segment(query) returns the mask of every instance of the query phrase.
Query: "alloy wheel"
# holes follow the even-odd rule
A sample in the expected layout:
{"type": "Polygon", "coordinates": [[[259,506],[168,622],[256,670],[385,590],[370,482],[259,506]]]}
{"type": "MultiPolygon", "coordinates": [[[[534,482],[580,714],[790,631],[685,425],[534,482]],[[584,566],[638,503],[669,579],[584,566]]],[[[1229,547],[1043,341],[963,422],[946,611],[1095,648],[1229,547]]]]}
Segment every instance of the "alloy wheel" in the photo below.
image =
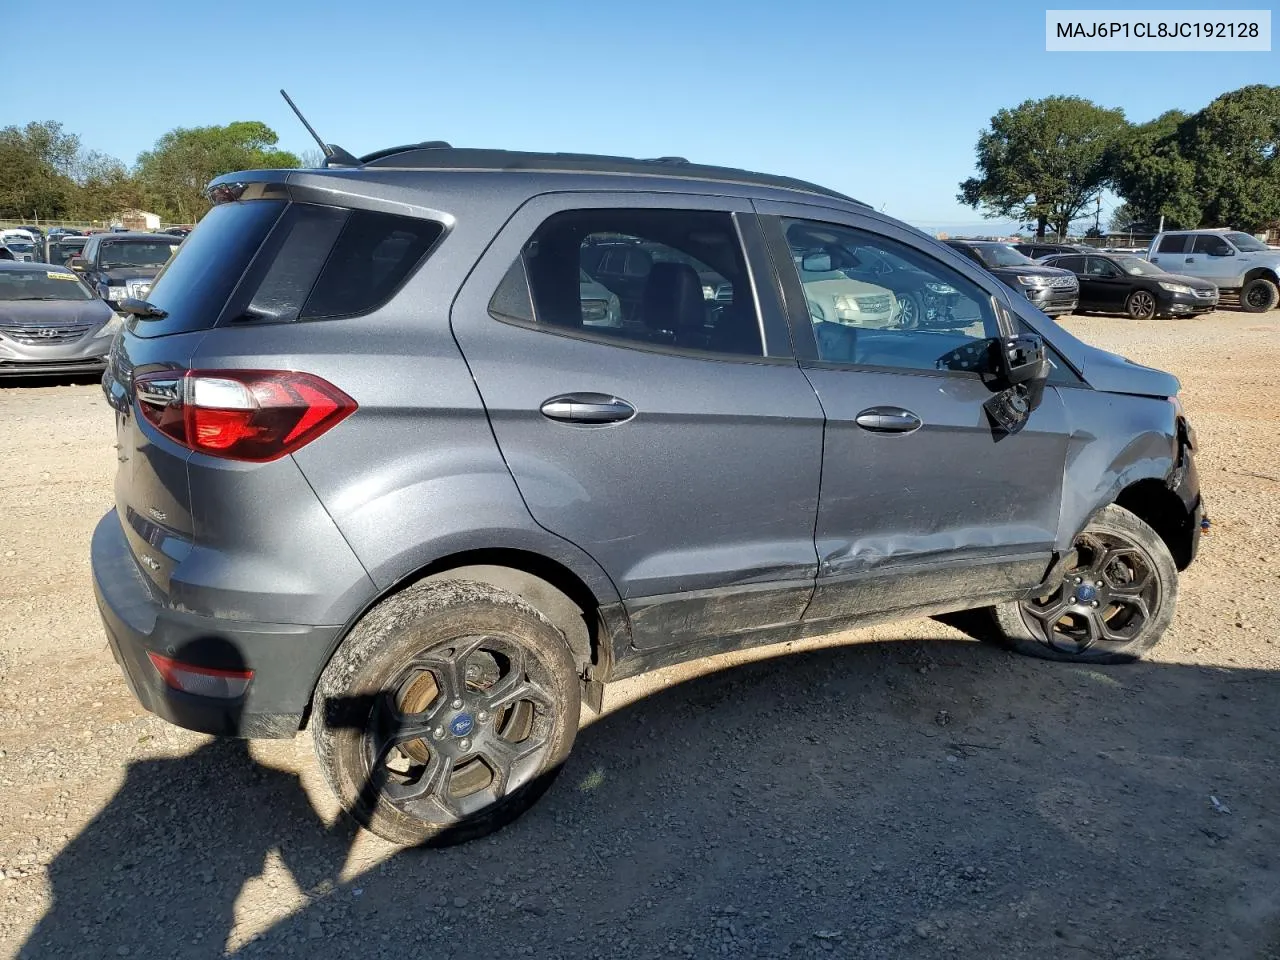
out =
{"type": "Polygon", "coordinates": [[[1137,319],[1147,319],[1155,315],[1155,300],[1149,292],[1143,291],[1136,291],[1131,295],[1129,311],[1131,316],[1137,319]]]}
{"type": "Polygon", "coordinates": [[[545,668],[519,644],[495,636],[471,636],[427,650],[410,659],[374,705],[364,739],[371,784],[386,801],[410,817],[437,823],[451,823],[481,811],[528,783],[539,770],[550,743],[555,706],[545,668]]]}
{"type": "Polygon", "coordinates": [[[1155,615],[1161,601],[1159,582],[1152,560],[1138,545],[1118,535],[1092,532],[1080,535],[1067,561],[1060,584],[1048,594],[1021,602],[1024,618],[1038,627],[1049,646],[1063,653],[1078,654],[1086,651],[1117,652],[1135,641],[1155,615]]]}

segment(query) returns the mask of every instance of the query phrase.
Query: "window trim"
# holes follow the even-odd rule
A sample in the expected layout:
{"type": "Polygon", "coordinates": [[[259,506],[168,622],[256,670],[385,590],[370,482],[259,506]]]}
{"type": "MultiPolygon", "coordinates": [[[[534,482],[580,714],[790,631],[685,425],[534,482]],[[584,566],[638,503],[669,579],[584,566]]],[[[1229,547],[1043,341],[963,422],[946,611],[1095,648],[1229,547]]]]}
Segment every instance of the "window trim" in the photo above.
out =
{"type": "MultiPolygon", "coordinates": [[[[894,244],[901,245],[935,261],[974,285],[988,297],[998,330],[1003,336],[1011,333],[1008,308],[1002,292],[974,279],[970,271],[962,270],[930,251],[874,224],[829,208],[805,205],[770,203],[768,213],[761,215],[761,224],[773,263],[775,280],[782,292],[792,333],[797,360],[802,368],[827,369],[856,372],[894,373],[952,379],[984,379],[982,372],[852,363],[820,359],[802,283],[797,272],[792,266],[791,251],[782,226],[782,219],[804,219],[882,237],[894,244]]],[[[963,259],[963,254],[952,249],[953,256],[963,259]]]]}
{"type": "Polygon", "coordinates": [[[569,339],[642,352],[690,359],[753,364],[790,365],[795,363],[793,348],[784,355],[771,353],[771,347],[777,347],[778,329],[770,336],[769,312],[762,301],[762,284],[772,281],[771,269],[762,278],[758,254],[752,258],[751,230],[759,231],[758,224],[744,222],[745,217],[755,221],[754,215],[743,211],[688,203],[682,195],[671,195],[671,202],[635,204],[602,202],[597,204],[567,202],[545,213],[521,242],[517,258],[523,262],[523,248],[551,218],[561,214],[583,211],[638,210],[724,214],[729,218],[746,273],[747,286],[751,294],[761,340],[761,354],[753,355],[707,350],[622,338],[584,328],[569,328],[538,322],[526,264],[522,264],[521,272],[529,297],[530,308],[535,317],[531,322],[492,310],[493,299],[512,266],[508,265],[485,301],[486,312],[494,320],[507,325],[569,339]]]}

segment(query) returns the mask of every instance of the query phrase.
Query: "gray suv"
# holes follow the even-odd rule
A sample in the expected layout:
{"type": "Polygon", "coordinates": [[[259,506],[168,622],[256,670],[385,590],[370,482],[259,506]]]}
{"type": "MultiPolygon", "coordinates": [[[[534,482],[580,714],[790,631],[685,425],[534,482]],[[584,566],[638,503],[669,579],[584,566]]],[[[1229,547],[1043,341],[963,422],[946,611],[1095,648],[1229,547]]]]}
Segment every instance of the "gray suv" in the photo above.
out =
{"type": "Polygon", "coordinates": [[[448,843],[492,830],[529,807],[571,751],[583,705],[598,711],[604,683],[694,658],[892,619],[983,609],[996,637],[1018,651],[1054,660],[1109,664],[1138,658],[1158,641],[1173,617],[1179,571],[1194,559],[1203,518],[1190,429],[1178,403],[1176,378],[1083,344],[963,255],[851,198],[800,181],[686,163],[420,146],[372,154],[347,166],[237,173],[210,186],[215,205],[141,299],[130,299],[102,382],[118,427],[117,507],[98,524],[91,546],[95,588],[111,646],[141,704],[170,721],[214,734],[287,738],[309,725],[323,772],[347,809],[370,830],[399,843],[448,843]],[[617,301],[617,325],[593,324],[581,295],[583,272],[617,301]],[[908,323],[898,305],[926,288],[947,307],[926,326],[908,323]],[[868,250],[906,266],[865,277],[868,250]],[[628,253],[606,270],[601,245],[628,253]]]}

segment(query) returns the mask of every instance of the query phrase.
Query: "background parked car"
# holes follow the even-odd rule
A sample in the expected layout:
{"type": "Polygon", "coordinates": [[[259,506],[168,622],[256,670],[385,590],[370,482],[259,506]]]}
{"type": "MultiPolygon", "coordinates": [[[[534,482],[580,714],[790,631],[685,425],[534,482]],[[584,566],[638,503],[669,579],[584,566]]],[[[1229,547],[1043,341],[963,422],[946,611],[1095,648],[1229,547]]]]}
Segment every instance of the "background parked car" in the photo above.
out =
{"type": "Polygon", "coordinates": [[[170,235],[143,233],[113,233],[95,235],[89,238],[81,254],[70,259],[67,265],[78,272],[96,293],[114,306],[128,297],[145,299],[150,289],[151,281],[178,248],[181,241],[170,235]]]}
{"type": "Polygon", "coordinates": [[[1123,312],[1136,319],[1173,315],[1195,315],[1214,310],[1220,297],[1216,286],[1198,278],[1167,273],[1158,266],[1136,256],[1120,256],[1093,253],[1052,256],[1044,260],[1044,264],[1068,270],[1076,274],[1080,285],[1079,308],[1108,312],[1123,312]]]}
{"type": "Polygon", "coordinates": [[[1242,310],[1249,312],[1266,312],[1280,304],[1280,253],[1248,233],[1222,229],[1207,229],[1191,231],[1170,231],[1159,234],[1152,240],[1147,259],[1163,269],[1171,268],[1213,283],[1222,291],[1238,291],[1242,310]]]}
{"type": "Polygon", "coordinates": [[[1092,248],[1082,245],[1036,241],[1034,242],[1016,243],[1012,244],[1013,248],[1019,252],[1033,259],[1038,260],[1053,255],[1090,252],[1092,248]]]}
{"type": "Polygon", "coordinates": [[[0,256],[0,259],[11,260],[19,262],[31,262],[39,260],[39,254],[36,248],[34,240],[27,231],[19,230],[2,230],[0,234],[0,249],[7,251],[8,256],[0,256]]]}
{"type": "Polygon", "coordinates": [[[83,236],[65,233],[56,235],[51,232],[50,236],[44,241],[44,262],[56,265],[65,265],[74,256],[80,256],[89,238],[83,236]]]}
{"type": "Polygon", "coordinates": [[[73,272],[53,266],[0,262],[0,375],[37,375],[101,371],[120,320],[73,272]]]}
{"type": "Polygon", "coordinates": [[[1045,314],[1052,316],[1070,313],[1076,308],[1079,290],[1078,282],[1074,274],[1061,269],[1040,264],[1016,250],[1011,244],[990,241],[946,240],[947,244],[988,270],[1008,286],[1022,293],[1045,314]]]}

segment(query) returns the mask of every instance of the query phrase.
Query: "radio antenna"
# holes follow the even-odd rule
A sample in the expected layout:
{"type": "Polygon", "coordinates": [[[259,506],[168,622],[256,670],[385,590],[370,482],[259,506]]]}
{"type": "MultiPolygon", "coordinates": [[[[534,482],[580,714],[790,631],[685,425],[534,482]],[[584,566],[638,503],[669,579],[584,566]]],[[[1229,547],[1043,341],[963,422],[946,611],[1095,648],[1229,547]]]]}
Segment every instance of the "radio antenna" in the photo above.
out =
{"type": "Polygon", "coordinates": [[[325,143],[284,89],[278,91],[302,124],[319,146],[324,157],[323,166],[361,166],[361,161],[341,147],[333,144],[325,143]]]}

